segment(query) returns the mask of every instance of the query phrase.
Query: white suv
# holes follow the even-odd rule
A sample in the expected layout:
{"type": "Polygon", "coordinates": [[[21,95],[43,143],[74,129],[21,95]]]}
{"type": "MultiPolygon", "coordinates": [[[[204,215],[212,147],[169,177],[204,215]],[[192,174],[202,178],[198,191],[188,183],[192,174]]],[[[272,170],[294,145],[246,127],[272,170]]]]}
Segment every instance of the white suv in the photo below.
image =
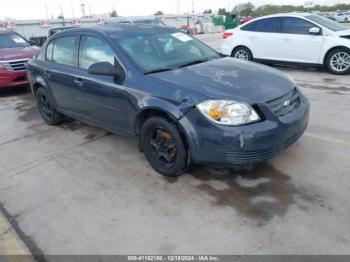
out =
{"type": "Polygon", "coordinates": [[[325,66],[331,73],[338,74],[346,74],[350,72],[350,29],[338,23],[323,17],[306,13],[290,13],[288,14],[281,14],[263,17],[253,20],[234,29],[225,31],[224,38],[221,48],[222,53],[239,59],[256,61],[279,64],[292,64],[318,66],[325,66]]]}

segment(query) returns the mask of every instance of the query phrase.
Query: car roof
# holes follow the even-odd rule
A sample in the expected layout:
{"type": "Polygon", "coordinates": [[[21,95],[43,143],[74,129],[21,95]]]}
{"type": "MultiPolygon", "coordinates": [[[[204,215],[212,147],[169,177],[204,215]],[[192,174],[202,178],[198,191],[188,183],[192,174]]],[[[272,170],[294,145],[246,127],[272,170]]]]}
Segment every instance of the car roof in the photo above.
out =
{"type": "Polygon", "coordinates": [[[262,17],[260,18],[265,18],[282,17],[287,17],[285,16],[292,17],[306,17],[310,15],[314,15],[311,13],[302,13],[292,12],[290,13],[282,13],[270,15],[262,17]]]}
{"type": "Polygon", "coordinates": [[[129,34],[133,32],[137,33],[150,32],[164,32],[165,30],[172,31],[177,31],[177,29],[173,28],[150,24],[144,25],[146,24],[121,24],[115,23],[117,24],[108,24],[104,25],[92,26],[81,27],[64,30],[54,35],[61,35],[73,32],[96,32],[109,35],[112,34],[121,34],[119,35],[129,34]]]}

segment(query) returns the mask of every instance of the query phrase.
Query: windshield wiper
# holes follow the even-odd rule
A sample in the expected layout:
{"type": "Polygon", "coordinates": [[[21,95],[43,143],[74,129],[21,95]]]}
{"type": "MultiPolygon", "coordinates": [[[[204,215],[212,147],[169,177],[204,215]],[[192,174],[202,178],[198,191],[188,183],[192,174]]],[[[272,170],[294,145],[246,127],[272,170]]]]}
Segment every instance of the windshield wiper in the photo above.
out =
{"type": "Polygon", "coordinates": [[[203,63],[209,61],[209,59],[202,59],[200,60],[196,60],[180,65],[179,68],[181,68],[197,64],[203,63]]]}
{"type": "Polygon", "coordinates": [[[166,67],[164,68],[160,68],[153,70],[145,72],[144,75],[146,75],[156,73],[168,71],[176,69],[174,68],[166,67]]]}

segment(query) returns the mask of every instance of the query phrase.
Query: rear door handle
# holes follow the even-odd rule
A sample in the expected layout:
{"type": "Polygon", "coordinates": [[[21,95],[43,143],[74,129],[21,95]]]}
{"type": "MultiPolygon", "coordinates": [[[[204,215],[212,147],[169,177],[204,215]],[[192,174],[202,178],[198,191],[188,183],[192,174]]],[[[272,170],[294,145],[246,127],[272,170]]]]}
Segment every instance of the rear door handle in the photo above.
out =
{"type": "Polygon", "coordinates": [[[292,40],[289,38],[282,38],[283,41],[287,41],[288,42],[292,40]]]}
{"type": "Polygon", "coordinates": [[[81,86],[84,84],[84,83],[82,79],[78,78],[79,79],[75,79],[74,82],[76,85],[81,86]]]}

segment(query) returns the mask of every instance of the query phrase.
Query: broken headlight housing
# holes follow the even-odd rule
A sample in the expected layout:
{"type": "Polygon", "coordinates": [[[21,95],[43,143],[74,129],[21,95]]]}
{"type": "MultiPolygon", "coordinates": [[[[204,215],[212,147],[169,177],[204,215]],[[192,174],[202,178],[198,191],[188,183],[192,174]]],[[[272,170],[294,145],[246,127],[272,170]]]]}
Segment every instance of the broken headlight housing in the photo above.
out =
{"type": "Polygon", "coordinates": [[[245,103],[240,102],[231,100],[207,100],[197,105],[197,107],[203,115],[212,121],[218,124],[232,126],[236,126],[243,125],[259,121],[260,118],[256,111],[249,105],[245,103]]]}

